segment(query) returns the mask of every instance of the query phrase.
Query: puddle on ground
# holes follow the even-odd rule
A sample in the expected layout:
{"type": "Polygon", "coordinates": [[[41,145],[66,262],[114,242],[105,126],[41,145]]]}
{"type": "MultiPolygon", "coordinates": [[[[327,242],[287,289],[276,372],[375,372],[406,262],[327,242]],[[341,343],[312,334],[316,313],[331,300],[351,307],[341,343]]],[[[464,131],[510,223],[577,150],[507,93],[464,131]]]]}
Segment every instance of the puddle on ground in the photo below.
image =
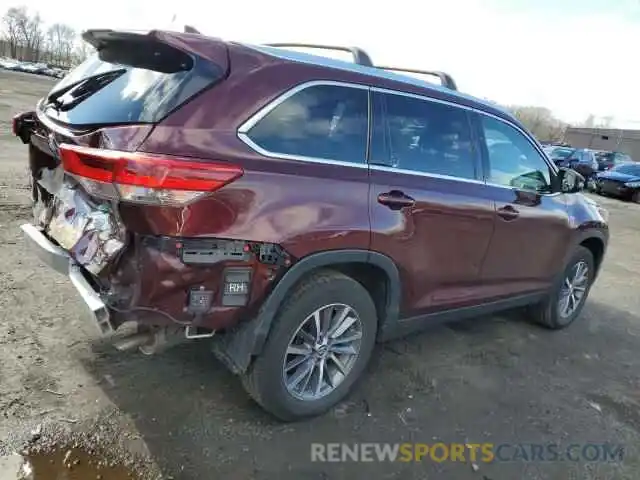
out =
{"type": "Polygon", "coordinates": [[[94,457],[79,449],[66,449],[45,453],[33,453],[25,456],[25,463],[23,467],[23,477],[19,480],[130,480],[139,478],[123,466],[113,465],[103,459],[94,457]]]}

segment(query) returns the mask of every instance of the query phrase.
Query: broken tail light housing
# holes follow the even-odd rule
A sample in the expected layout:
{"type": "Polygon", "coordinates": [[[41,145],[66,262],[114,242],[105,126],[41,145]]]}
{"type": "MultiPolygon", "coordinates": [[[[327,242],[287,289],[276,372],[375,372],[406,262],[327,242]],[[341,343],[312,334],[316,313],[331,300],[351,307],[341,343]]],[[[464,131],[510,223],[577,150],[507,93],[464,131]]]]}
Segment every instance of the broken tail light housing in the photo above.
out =
{"type": "Polygon", "coordinates": [[[243,169],[234,165],[194,159],[135,152],[125,152],[65,144],[59,146],[62,163],[65,171],[77,178],[90,195],[106,199],[161,206],[184,206],[232,182],[243,175],[243,169]]]}

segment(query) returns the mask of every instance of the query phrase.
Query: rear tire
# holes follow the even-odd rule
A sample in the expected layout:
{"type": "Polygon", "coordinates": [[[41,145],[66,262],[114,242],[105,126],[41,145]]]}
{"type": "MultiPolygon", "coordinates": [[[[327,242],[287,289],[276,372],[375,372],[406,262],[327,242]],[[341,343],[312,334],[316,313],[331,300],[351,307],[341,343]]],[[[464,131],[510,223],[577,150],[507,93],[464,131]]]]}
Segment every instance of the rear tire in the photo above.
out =
{"type": "Polygon", "coordinates": [[[253,362],[249,369],[242,377],[243,385],[252,398],[267,411],[283,421],[291,421],[324,413],[344,398],[365,370],[374,347],[378,322],[376,308],[367,290],[357,280],[338,272],[326,270],[314,274],[299,284],[273,320],[273,325],[262,352],[253,362]],[[349,338],[355,338],[352,349],[358,354],[338,353],[338,349],[344,349],[349,338]],[[316,321],[319,317],[323,322],[316,338],[316,321]],[[351,325],[343,332],[336,326],[341,323],[351,325]],[[346,306],[353,312],[342,315],[346,306]]]}
{"type": "Polygon", "coordinates": [[[583,246],[579,246],[565,268],[560,278],[556,282],[548,298],[540,304],[530,307],[529,314],[533,321],[549,329],[556,330],[565,328],[572,324],[582,311],[595,276],[595,264],[592,252],[583,246]],[[582,270],[586,279],[582,283],[579,277],[582,270]],[[572,295],[573,301],[569,298],[565,304],[567,291],[572,295]],[[566,309],[562,307],[573,304],[573,309],[566,309]],[[579,299],[575,298],[580,294],[579,299]]]}

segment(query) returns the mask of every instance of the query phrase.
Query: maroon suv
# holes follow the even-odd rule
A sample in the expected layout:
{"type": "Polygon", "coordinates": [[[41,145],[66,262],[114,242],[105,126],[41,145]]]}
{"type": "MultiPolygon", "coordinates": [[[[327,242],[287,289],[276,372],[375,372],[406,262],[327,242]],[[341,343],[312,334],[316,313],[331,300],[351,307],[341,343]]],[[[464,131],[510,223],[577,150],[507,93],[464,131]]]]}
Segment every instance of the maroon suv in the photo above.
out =
{"type": "Polygon", "coordinates": [[[579,192],[579,176],[550,162],[535,139],[512,115],[490,104],[458,92],[451,77],[439,73],[443,87],[374,65],[364,51],[354,49],[354,64],[301,53],[288,48],[227,42],[197,34],[159,31],[140,33],[93,30],[83,36],[98,52],[60,81],[34,110],[15,117],[14,132],[28,146],[33,185],[34,222],[21,227],[42,260],[71,279],[102,335],[110,335],[120,349],[135,347],[150,354],[179,332],[182,339],[209,338],[215,354],[243,380],[248,391],[266,410],[285,420],[322,413],[344,397],[364,370],[376,342],[402,335],[438,320],[464,318],[520,306],[547,328],[567,327],[579,314],[602,262],[609,237],[605,212],[579,192]]]}

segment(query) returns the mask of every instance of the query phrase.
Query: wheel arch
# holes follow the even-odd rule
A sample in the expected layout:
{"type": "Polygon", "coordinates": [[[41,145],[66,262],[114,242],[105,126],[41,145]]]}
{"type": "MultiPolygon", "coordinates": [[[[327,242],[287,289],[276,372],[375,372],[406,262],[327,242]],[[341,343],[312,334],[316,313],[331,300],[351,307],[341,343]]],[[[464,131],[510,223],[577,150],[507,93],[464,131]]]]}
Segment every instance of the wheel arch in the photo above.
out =
{"type": "Polygon", "coordinates": [[[599,272],[603,261],[608,241],[608,232],[597,229],[585,229],[580,232],[576,239],[575,244],[577,246],[581,246],[587,248],[592,253],[595,264],[595,271],[596,277],[599,272]]]}
{"type": "Polygon", "coordinates": [[[314,272],[323,269],[332,269],[346,274],[363,284],[372,295],[378,314],[379,327],[378,334],[397,323],[400,310],[401,287],[399,270],[391,258],[381,253],[354,249],[344,249],[315,253],[302,258],[291,267],[276,284],[253,319],[244,322],[234,331],[214,338],[213,345],[214,353],[235,373],[242,373],[247,370],[253,357],[260,354],[271,329],[273,321],[285,299],[298,284],[314,272]],[[381,286],[375,281],[370,281],[369,275],[375,271],[385,283],[381,286]],[[383,289],[372,291],[373,286],[383,289]]]}

